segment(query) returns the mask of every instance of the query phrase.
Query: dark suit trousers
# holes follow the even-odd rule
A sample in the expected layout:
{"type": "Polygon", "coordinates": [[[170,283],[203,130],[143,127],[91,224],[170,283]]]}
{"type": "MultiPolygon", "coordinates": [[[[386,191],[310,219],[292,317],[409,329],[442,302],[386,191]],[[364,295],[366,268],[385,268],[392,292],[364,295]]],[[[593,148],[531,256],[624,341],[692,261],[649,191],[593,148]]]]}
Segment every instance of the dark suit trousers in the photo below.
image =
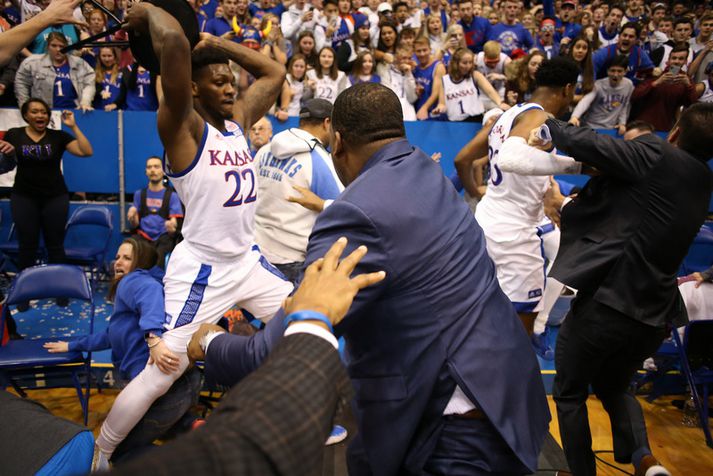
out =
{"type": "Polygon", "coordinates": [[[645,424],[641,407],[630,389],[631,380],[643,361],[657,350],[667,333],[665,328],[652,327],[630,318],[586,295],[579,295],[574,302],[572,311],[561,327],[556,344],[555,361],[557,374],[554,382],[553,395],[556,403],[562,442],[569,466],[575,476],[587,476],[597,474],[586,405],[590,385],[609,415],[611,422],[615,459],[621,463],[630,463],[633,451],[649,448],[645,424]]]}
{"type": "Polygon", "coordinates": [[[145,474],[174,476],[179,475],[252,475],[259,476],[282,475],[309,476],[321,474],[324,456],[325,442],[329,434],[338,405],[344,404],[351,395],[351,385],[337,351],[325,340],[306,334],[297,334],[283,338],[262,366],[231,389],[203,426],[116,468],[111,474],[130,476],[145,474]]]}

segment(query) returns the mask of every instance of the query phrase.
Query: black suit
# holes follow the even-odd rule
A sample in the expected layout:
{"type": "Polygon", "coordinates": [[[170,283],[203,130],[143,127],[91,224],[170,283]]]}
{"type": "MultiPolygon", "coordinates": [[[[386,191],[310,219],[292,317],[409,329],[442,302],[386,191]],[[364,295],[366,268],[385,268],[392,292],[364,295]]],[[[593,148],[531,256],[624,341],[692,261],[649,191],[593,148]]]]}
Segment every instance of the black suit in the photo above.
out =
{"type": "Polygon", "coordinates": [[[334,347],[323,339],[307,334],[296,334],[284,338],[270,355],[266,363],[232,389],[202,427],[184,436],[118,468],[111,474],[163,474],[173,476],[177,474],[206,475],[228,474],[241,475],[312,475],[322,473],[324,444],[332,427],[332,422],[338,405],[350,398],[351,387],[346,372],[334,347]]]}
{"type": "Polygon", "coordinates": [[[556,349],[556,375],[554,392],[563,444],[571,468],[576,476],[596,474],[586,410],[586,400],[590,383],[610,415],[616,460],[625,464],[649,448],[641,409],[634,396],[626,391],[631,379],[643,360],[656,350],[672,325],[678,326],[687,323],[686,311],[676,283],[677,271],[707,214],[711,190],[711,175],[706,164],[651,133],[628,142],[553,120],[547,120],[555,146],[582,162],[598,169],[601,175],[592,178],[577,197],[563,209],[560,249],[550,275],[579,291],[570,315],[561,328],[556,349]]]}

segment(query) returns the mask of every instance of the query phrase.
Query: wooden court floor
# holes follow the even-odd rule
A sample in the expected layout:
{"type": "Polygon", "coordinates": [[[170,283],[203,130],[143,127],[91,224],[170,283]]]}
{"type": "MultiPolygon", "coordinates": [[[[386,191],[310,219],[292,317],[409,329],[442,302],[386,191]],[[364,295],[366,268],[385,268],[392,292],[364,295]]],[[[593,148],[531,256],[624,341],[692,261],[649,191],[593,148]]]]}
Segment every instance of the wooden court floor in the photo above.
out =
{"type": "MultiPolygon", "coordinates": [[[[713,449],[707,447],[701,429],[684,427],[681,422],[682,412],[670,404],[671,400],[682,396],[660,397],[653,405],[640,399],[645,416],[652,450],[658,459],[676,476],[713,475],[713,449]]],[[[81,423],[82,414],[74,389],[30,390],[28,396],[40,402],[54,414],[81,423]]],[[[588,402],[590,424],[592,431],[594,450],[612,450],[609,418],[599,401],[591,396],[588,402]]],[[[104,390],[100,395],[93,389],[90,401],[89,428],[97,435],[101,424],[108,412],[118,391],[114,390],[104,390]]],[[[553,419],[549,430],[559,443],[560,438],[554,402],[548,397],[553,419]]],[[[598,462],[598,474],[602,476],[621,476],[623,473],[598,462]]],[[[613,454],[604,454],[600,456],[606,461],[614,463],[613,454]]],[[[623,466],[622,468],[632,474],[632,466],[623,466]]]]}

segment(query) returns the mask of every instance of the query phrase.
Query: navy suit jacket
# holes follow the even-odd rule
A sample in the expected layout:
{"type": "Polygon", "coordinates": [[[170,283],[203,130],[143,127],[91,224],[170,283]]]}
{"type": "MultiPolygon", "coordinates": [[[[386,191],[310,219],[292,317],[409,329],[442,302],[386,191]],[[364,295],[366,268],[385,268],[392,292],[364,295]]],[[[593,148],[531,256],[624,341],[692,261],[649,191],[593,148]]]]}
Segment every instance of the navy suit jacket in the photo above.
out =
{"type": "MultiPolygon", "coordinates": [[[[348,372],[355,389],[355,409],[359,432],[349,452],[349,474],[419,474],[435,444],[441,416],[457,384],[486,415],[524,465],[535,471],[540,447],[546,433],[550,417],[539,367],[526,333],[511,304],[498,285],[494,265],[487,254],[483,234],[474,217],[436,163],[403,139],[384,146],[368,161],[357,179],[319,216],[309,240],[306,264],[324,255],[335,240],[344,235],[350,241],[345,254],[361,244],[369,248],[355,273],[386,270],[386,280],[361,291],[335,333],[345,338],[348,372]]],[[[249,339],[226,335],[216,338],[209,346],[206,362],[207,372],[227,384],[258,363],[282,331],[282,316],[277,315],[262,334],[249,339]]]]}

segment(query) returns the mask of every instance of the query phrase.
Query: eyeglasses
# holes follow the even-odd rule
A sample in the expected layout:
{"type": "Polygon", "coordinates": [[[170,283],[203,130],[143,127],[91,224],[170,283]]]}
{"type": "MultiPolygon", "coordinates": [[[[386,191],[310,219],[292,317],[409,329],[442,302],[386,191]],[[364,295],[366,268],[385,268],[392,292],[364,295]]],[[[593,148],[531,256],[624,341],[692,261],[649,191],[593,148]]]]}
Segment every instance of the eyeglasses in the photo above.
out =
{"type": "Polygon", "coordinates": [[[551,25],[544,25],[546,26],[542,26],[541,29],[543,31],[554,31],[555,29],[555,27],[551,25]]]}

